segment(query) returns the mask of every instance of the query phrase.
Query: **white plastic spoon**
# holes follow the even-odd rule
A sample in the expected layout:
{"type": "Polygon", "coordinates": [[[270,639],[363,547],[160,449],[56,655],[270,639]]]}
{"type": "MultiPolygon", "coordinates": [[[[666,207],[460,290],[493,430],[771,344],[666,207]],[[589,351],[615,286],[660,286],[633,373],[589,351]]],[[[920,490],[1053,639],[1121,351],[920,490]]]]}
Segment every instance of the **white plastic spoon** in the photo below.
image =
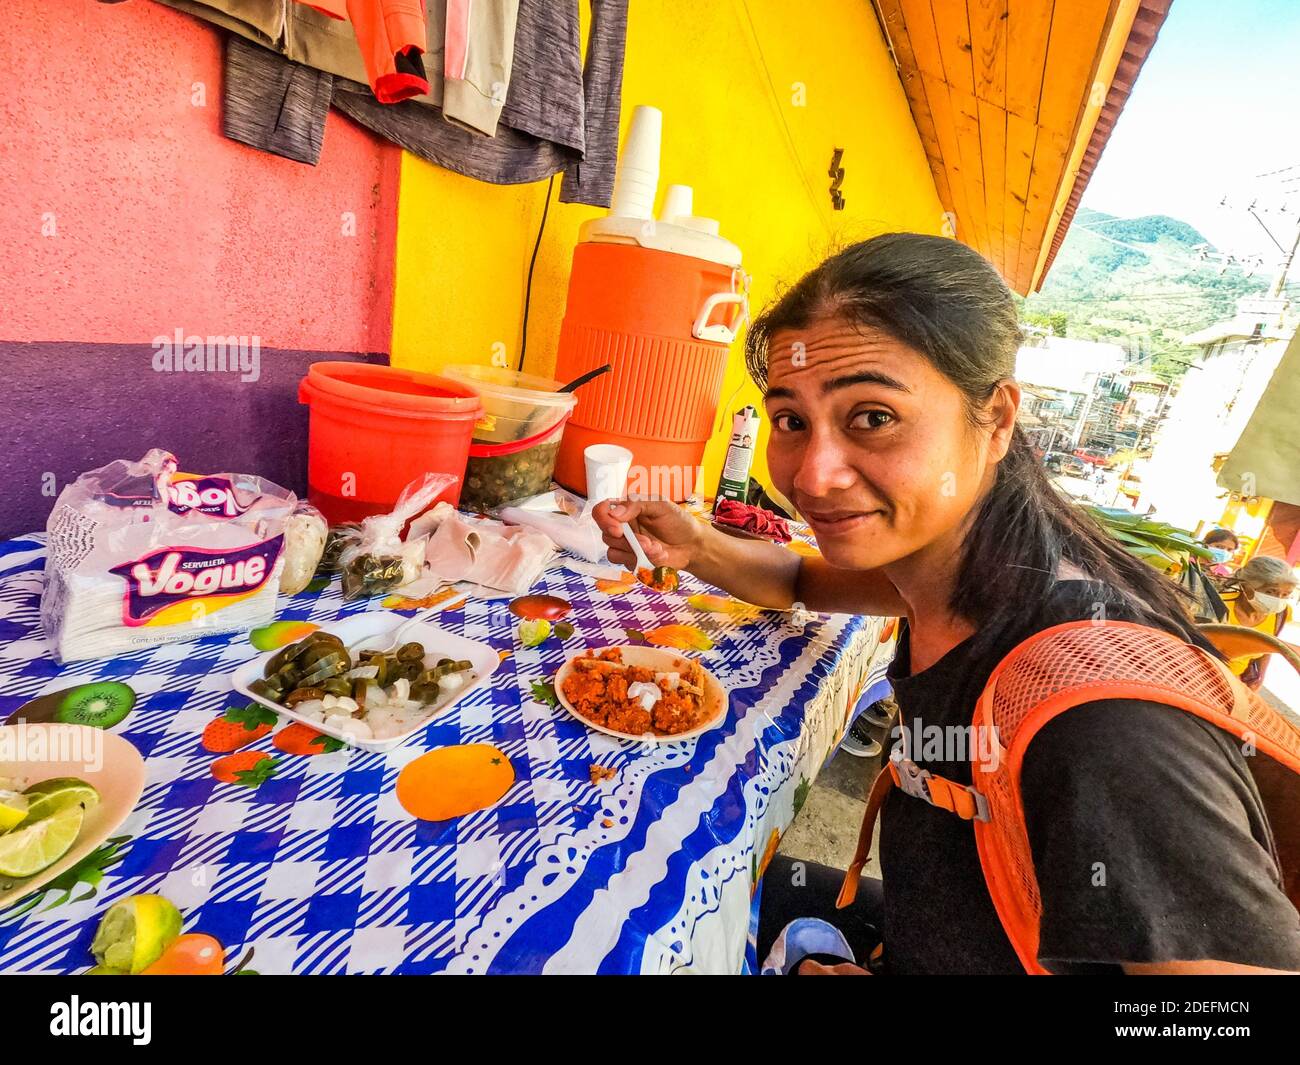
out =
{"type": "Polygon", "coordinates": [[[637,566],[635,571],[638,575],[642,568],[654,570],[654,566],[647,557],[629,523],[623,523],[623,534],[634,554],[637,566]]]}

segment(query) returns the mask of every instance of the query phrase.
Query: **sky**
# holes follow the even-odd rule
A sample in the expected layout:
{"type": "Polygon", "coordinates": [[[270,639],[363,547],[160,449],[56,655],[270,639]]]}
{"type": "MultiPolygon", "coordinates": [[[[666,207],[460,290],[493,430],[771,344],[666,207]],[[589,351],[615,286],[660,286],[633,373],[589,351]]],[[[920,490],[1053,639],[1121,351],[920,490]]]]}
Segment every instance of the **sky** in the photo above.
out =
{"type": "Polygon", "coordinates": [[[1263,213],[1264,220],[1288,248],[1300,219],[1300,167],[1290,173],[1289,198],[1276,177],[1256,182],[1256,175],[1300,164],[1300,0],[1176,0],[1085,192],[1083,205],[1123,217],[1162,213],[1187,221],[1224,252],[1265,255],[1267,265],[1275,265],[1281,254],[1245,207],[1257,195],[1262,205],[1290,203],[1291,213],[1263,213]],[[1226,195],[1230,206],[1219,206],[1226,195]]]}

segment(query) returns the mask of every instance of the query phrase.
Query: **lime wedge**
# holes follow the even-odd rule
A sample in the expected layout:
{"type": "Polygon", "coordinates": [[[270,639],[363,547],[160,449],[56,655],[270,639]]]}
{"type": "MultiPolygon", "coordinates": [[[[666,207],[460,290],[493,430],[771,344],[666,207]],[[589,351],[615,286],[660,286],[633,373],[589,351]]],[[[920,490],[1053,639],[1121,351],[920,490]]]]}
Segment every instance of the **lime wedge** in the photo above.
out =
{"type": "Polygon", "coordinates": [[[98,804],[101,796],[93,786],[77,778],[61,777],[42,781],[27,788],[23,794],[28,803],[28,815],[31,820],[42,818],[73,805],[79,805],[88,810],[98,804]]]}
{"type": "Polygon", "coordinates": [[[519,625],[518,629],[521,642],[524,647],[529,648],[538,646],[551,634],[551,621],[544,619],[522,621],[519,625]]]}
{"type": "Polygon", "coordinates": [[[4,833],[15,827],[29,816],[29,802],[25,796],[15,791],[0,788],[0,834],[4,833]]]}
{"type": "Polygon", "coordinates": [[[105,913],[90,948],[100,967],[121,972],[139,973],[159,959],[168,945],[179,936],[182,924],[181,914],[171,902],[159,895],[137,895],[118,901],[105,913]]]}
{"type": "Polygon", "coordinates": [[[66,808],[40,820],[30,822],[0,837],[0,876],[23,878],[34,875],[54,863],[68,851],[76,840],[82,824],[84,811],[79,804],[66,808]]]}

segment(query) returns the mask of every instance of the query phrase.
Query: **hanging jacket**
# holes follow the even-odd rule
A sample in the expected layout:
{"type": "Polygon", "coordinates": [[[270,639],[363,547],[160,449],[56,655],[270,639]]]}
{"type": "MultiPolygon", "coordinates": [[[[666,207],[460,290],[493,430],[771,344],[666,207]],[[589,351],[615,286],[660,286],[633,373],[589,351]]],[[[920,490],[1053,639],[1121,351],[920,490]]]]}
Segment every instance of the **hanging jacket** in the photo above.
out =
{"type": "Polygon", "coordinates": [[[390,104],[428,93],[430,86],[421,58],[427,35],[424,0],[296,0],[334,20],[351,22],[370,86],[380,103],[390,104]]]}

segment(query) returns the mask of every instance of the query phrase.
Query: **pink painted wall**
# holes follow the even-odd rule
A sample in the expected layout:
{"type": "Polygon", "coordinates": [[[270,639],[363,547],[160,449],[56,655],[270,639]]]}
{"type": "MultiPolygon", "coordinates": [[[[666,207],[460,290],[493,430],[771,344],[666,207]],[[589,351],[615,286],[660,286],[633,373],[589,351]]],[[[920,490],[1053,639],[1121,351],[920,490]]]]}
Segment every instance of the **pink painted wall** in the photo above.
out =
{"type": "Polygon", "coordinates": [[[400,151],[330,113],[320,164],[312,167],[263,153],[224,138],[220,129],[222,74],[221,34],[202,22],[145,0],[109,5],[90,0],[7,0],[0,37],[0,221],[0,340],[142,343],[181,326],[186,332],[259,335],[263,347],[319,351],[388,351],[391,331],[393,251],[400,151]],[[355,214],[355,236],[343,234],[344,212],[355,214]],[[198,85],[205,97],[201,107],[191,102],[198,85]],[[57,235],[41,235],[52,221],[57,235]]]}

